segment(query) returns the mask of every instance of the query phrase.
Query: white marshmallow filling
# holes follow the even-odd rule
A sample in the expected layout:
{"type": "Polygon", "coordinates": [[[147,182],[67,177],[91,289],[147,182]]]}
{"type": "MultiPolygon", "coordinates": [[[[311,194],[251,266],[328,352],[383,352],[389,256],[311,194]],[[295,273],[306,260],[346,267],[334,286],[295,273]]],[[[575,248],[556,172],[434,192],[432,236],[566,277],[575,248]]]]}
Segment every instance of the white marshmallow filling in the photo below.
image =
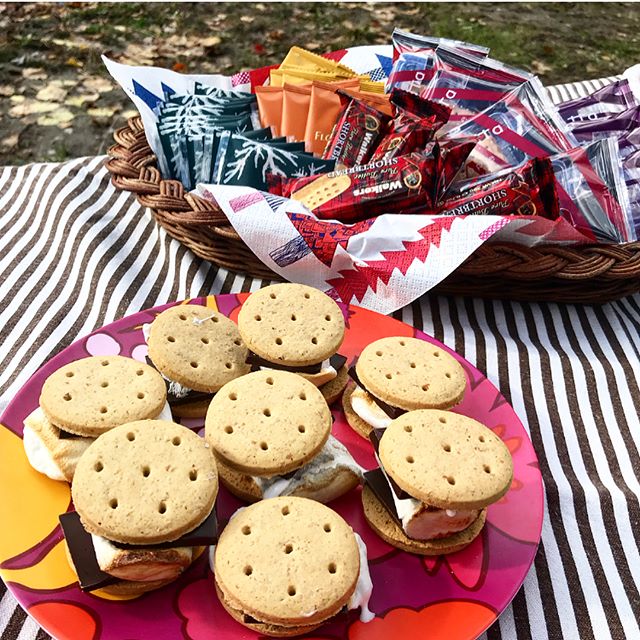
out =
{"type": "Polygon", "coordinates": [[[290,495],[298,488],[308,483],[310,479],[321,475],[336,474],[342,470],[349,471],[361,479],[365,470],[357,464],[345,446],[332,435],[329,435],[327,441],[321,450],[314,458],[298,469],[290,477],[276,476],[267,477],[261,476],[251,476],[262,492],[264,499],[280,496],[290,495]]]}
{"type": "Polygon", "coordinates": [[[450,536],[465,529],[473,523],[479,515],[479,510],[462,510],[440,509],[426,504],[414,498],[398,498],[386,472],[378,460],[381,470],[388,485],[395,506],[395,510],[404,532],[409,538],[420,541],[432,540],[450,536]]]}

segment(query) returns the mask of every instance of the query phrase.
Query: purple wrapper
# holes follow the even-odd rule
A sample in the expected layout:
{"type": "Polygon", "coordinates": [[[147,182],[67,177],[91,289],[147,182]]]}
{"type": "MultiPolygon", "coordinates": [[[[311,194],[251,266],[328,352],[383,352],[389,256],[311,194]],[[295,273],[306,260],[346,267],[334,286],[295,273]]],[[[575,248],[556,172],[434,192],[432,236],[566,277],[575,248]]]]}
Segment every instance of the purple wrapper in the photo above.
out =
{"type": "Polygon", "coordinates": [[[563,119],[573,127],[583,123],[610,117],[633,107],[638,106],[638,102],[627,79],[623,78],[594,92],[588,96],[575,99],[558,105],[558,110],[563,119]]]}
{"type": "Polygon", "coordinates": [[[605,137],[612,136],[621,137],[633,133],[636,129],[640,128],[640,106],[636,106],[609,117],[582,123],[572,128],[572,132],[579,142],[588,142],[605,137]]]}

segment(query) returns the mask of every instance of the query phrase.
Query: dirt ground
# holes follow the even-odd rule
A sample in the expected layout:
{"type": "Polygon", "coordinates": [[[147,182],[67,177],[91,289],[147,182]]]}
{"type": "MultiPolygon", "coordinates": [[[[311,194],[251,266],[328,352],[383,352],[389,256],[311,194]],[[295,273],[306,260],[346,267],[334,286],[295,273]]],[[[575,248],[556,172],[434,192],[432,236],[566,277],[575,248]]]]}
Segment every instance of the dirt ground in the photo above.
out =
{"type": "Polygon", "coordinates": [[[181,72],[226,73],[279,62],[292,44],[319,52],[360,44],[388,43],[394,26],[419,33],[462,39],[491,47],[493,57],[536,72],[546,84],[617,74],[639,61],[640,4],[625,3],[411,3],[73,3],[0,3],[0,165],[14,165],[37,161],[59,161],[73,157],[103,154],[111,143],[113,130],[133,114],[131,103],[110,78],[99,59],[102,52],[121,62],[168,67],[181,72]]]}

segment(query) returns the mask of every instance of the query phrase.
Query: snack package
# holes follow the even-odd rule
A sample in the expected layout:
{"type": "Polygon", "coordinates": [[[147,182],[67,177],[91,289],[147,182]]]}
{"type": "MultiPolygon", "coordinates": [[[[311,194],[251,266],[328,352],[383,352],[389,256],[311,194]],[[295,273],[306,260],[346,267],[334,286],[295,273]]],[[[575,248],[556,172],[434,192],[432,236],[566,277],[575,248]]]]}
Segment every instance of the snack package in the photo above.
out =
{"type": "Polygon", "coordinates": [[[386,160],[396,156],[408,154],[415,150],[423,150],[433,138],[436,131],[449,119],[450,111],[448,107],[424,99],[410,93],[395,89],[390,94],[390,103],[394,110],[395,117],[390,126],[387,133],[378,145],[371,157],[371,161],[386,160]]]}
{"type": "Polygon", "coordinates": [[[443,134],[443,139],[455,140],[460,137],[479,137],[479,141],[467,163],[465,176],[469,178],[486,173],[493,173],[503,168],[518,165],[528,158],[548,156],[577,146],[577,142],[543,93],[537,82],[529,81],[510,92],[500,101],[443,134]]]}
{"type": "Polygon", "coordinates": [[[598,140],[551,157],[552,164],[557,183],[557,190],[561,216],[567,220],[578,230],[586,236],[601,242],[629,242],[636,238],[623,170],[616,139],[611,137],[598,140]]]}
{"type": "Polygon", "coordinates": [[[279,68],[270,70],[270,86],[282,86],[286,83],[293,84],[308,84],[313,81],[332,82],[342,78],[334,74],[320,71],[310,70],[302,68],[298,69],[283,69],[279,68]]]}
{"type": "Polygon", "coordinates": [[[283,87],[264,86],[255,88],[255,92],[259,111],[260,123],[262,127],[271,127],[274,135],[279,137],[283,102],[283,87]]]}
{"type": "Polygon", "coordinates": [[[390,117],[365,103],[345,95],[343,110],[337,120],[322,157],[335,160],[338,167],[352,167],[366,163],[372,154],[386,130],[390,117]]]}
{"type": "Polygon", "coordinates": [[[273,177],[269,183],[271,193],[301,201],[321,219],[336,219],[349,223],[383,213],[433,212],[436,203],[443,189],[448,188],[450,177],[455,175],[475,143],[465,142],[449,149],[444,149],[435,141],[426,152],[418,152],[330,173],[320,176],[287,180],[273,177]]]}
{"type": "Polygon", "coordinates": [[[337,93],[338,88],[344,90],[357,88],[360,84],[357,78],[330,83],[312,82],[310,101],[304,136],[307,151],[311,151],[314,155],[321,156],[327,144],[330,134],[343,106],[341,98],[337,93]]]}
{"type": "Polygon", "coordinates": [[[349,67],[341,63],[311,52],[300,47],[292,46],[280,65],[280,69],[298,69],[302,68],[330,73],[341,78],[350,78],[356,76],[356,73],[349,67]]]}
{"type": "Polygon", "coordinates": [[[523,163],[517,167],[507,168],[497,173],[456,184],[438,208],[438,213],[445,215],[537,215],[552,219],[557,219],[559,211],[553,168],[550,159],[534,158],[523,163]]]}
{"type": "Polygon", "coordinates": [[[639,106],[640,102],[634,93],[627,77],[625,77],[594,92],[588,96],[575,99],[559,104],[557,108],[562,118],[572,126],[603,118],[607,118],[631,108],[639,106]]]}
{"type": "Polygon", "coordinates": [[[285,83],[283,87],[283,102],[280,127],[280,134],[290,139],[298,141],[304,141],[305,137],[305,133],[311,99],[311,86],[307,85],[293,85],[285,83]]]}
{"type": "Polygon", "coordinates": [[[307,176],[332,171],[335,167],[334,160],[323,160],[300,152],[305,143],[295,143],[275,144],[271,141],[261,142],[228,132],[223,132],[220,137],[213,173],[213,182],[218,184],[250,186],[260,190],[267,190],[267,173],[271,172],[284,177],[307,176]],[[292,149],[291,144],[297,145],[297,151],[292,149]]]}
{"type": "Polygon", "coordinates": [[[624,137],[640,129],[640,106],[635,106],[622,112],[606,117],[589,120],[572,127],[572,133],[579,142],[590,142],[594,140],[609,136],[624,137]]]}
{"type": "Polygon", "coordinates": [[[452,39],[428,36],[416,34],[396,28],[395,27],[392,34],[393,54],[394,62],[402,53],[409,52],[419,52],[425,50],[432,50],[443,44],[452,49],[458,49],[469,53],[480,58],[485,57],[489,54],[490,49],[483,46],[452,39]]]}

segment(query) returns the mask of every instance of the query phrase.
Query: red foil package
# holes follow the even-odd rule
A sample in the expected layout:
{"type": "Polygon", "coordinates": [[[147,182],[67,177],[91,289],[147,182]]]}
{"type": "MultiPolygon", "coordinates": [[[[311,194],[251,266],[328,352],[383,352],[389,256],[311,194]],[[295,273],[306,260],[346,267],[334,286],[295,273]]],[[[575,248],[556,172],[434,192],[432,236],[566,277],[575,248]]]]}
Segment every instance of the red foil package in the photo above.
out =
{"type": "Polygon", "coordinates": [[[555,185],[555,179],[551,161],[545,158],[535,158],[524,163],[517,167],[457,184],[454,192],[438,207],[438,213],[444,215],[537,215],[554,220],[560,215],[555,185]]]}
{"type": "Polygon", "coordinates": [[[391,118],[368,104],[339,92],[344,99],[345,103],[331,134],[322,159],[335,159],[337,166],[349,168],[367,163],[386,131],[391,118]]]}
{"type": "Polygon", "coordinates": [[[410,209],[421,208],[430,213],[433,208],[434,179],[437,171],[437,156],[417,152],[388,160],[320,175],[288,180],[281,179],[278,186],[276,178],[270,178],[272,192],[300,201],[320,219],[335,219],[349,223],[387,213],[402,213],[410,209]]]}

